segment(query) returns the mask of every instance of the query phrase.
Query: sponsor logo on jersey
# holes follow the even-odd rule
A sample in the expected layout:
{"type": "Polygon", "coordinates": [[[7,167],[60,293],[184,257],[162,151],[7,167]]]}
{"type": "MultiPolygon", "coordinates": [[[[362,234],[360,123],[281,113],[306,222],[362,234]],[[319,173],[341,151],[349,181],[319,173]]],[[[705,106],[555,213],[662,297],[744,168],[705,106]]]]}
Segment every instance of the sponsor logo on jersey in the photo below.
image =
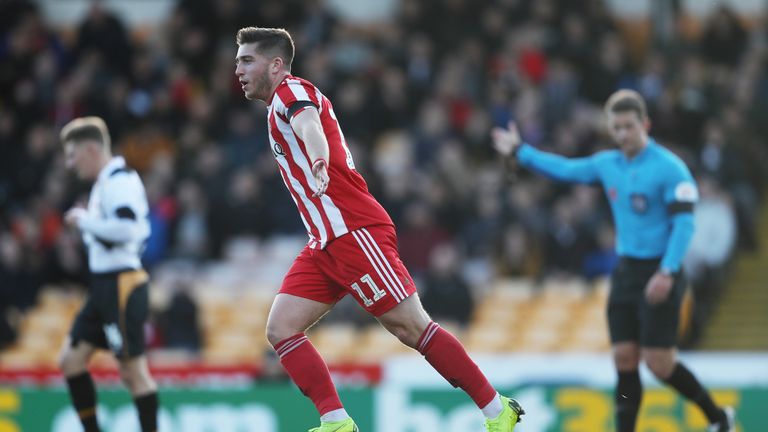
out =
{"type": "Polygon", "coordinates": [[[273,152],[275,156],[275,157],[280,156],[286,156],[286,155],[281,144],[277,143],[274,143],[273,146],[273,152]]]}

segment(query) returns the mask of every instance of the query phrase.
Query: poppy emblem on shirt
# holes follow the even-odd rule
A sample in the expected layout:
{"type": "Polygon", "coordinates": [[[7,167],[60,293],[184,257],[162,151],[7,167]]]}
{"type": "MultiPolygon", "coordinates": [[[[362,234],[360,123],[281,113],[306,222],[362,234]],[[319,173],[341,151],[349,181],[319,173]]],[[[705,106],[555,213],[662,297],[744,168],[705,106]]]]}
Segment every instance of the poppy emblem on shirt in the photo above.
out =
{"type": "Polygon", "coordinates": [[[612,187],[608,189],[608,196],[611,201],[615,201],[617,197],[617,191],[615,187],[612,187]]]}
{"type": "Polygon", "coordinates": [[[633,209],[636,213],[645,213],[648,208],[648,201],[647,197],[643,194],[638,193],[630,194],[631,205],[633,209]]]}

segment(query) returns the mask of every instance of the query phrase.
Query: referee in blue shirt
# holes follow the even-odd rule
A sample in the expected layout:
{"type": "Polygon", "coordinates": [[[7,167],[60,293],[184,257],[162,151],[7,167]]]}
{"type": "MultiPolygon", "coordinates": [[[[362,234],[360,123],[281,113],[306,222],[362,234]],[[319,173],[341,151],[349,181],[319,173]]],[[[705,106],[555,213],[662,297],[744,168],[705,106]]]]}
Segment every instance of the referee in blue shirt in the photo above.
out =
{"type": "Polygon", "coordinates": [[[735,421],[732,408],[719,408],[693,374],[677,360],[676,349],[680,305],[686,285],[681,270],[681,262],[694,231],[693,207],[698,197],[697,187],[686,165],[673,153],[659,144],[646,133],[651,125],[642,95],[630,90],[619,90],[608,99],[605,108],[610,133],[619,149],[598,152],[588,157],[571,159],[542,151],[522,142],[513,122],[508,129],[495,128],[492,135],[495,147],[502,156],[514,156],[521,165],[548,177],[564,182],[601,184],[610,203],[617,232],[617,251],[620,261],[612,276],[607,312],[614,359],[618,374],[618,382],[615,395],[617,432],[633,432],[642,397],[642,388],[638,368],[641,357],[657,378],[668,384],[701,408],[711,424],[710,430],[714,432],[735,432],[735,421]]]}

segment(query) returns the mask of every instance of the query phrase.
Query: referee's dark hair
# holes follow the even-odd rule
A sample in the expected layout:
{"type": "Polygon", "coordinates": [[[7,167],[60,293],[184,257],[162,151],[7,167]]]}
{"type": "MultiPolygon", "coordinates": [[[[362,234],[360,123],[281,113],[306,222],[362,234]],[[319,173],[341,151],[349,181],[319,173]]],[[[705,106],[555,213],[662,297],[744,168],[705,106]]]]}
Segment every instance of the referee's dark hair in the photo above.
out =
{"type": "Polygon", "coordinates": [[[635,112],[641,120],[647,120],[647,111],[646,104],[642,96],[636,91],[627,89],[623,89],[617,91],[610,96],[606,103],[604,108],[606,113],[635,112]]]}
{"type": "Polygon", "coordinates": [[[77,144],[90,140],[95,141],[101,144],[104,150],[110,150],[111,140],[107,126],[102,118],[93,116],[83,117],[74,119],[65,125],[60,132],[60,140],[63,145],[69,142],[77,144]]]}
{"type": "Polygon", "coordinates": [[[295,52],[295,47],[291,35],[284,28],[274,28],[244,27],[237,32],[236,41],[238,45],[253,43],[257,44],[256,51],[260,53],[272,52],[277,56],[282,58],[287,70],[290,70],[295,52]]]}

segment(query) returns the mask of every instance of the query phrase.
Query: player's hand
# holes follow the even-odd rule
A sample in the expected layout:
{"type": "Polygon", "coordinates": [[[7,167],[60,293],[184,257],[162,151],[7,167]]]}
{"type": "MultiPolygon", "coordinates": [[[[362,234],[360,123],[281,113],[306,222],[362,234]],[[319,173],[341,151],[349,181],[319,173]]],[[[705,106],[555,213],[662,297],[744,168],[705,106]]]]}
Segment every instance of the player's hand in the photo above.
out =
{"type": "Polygon", "coordinates": [[[506,157],[512,155],[521,144],[521,137],[514,122],[510,121],[507,129],[496,127],[493,129],[491,134],[494,148],[502,155],[506,157]]]}
{"type": "Polygon", "coordinates": [[[330,180],[328,172],[328,164],[326,160],[322,159],[317,159],[312,166],[312,173],[314,177],[316,182],[317,190],[313,195],[315,197],[320,197],[325,194],[330,180]]]}
{"type": "Polygon", "coordinates": [[[73,207],[67,211],[64,215],[64,221],[68,226],[78,228],[80,220],[87,216],[87,210],[81,207],[73,207]]]}
{"type": "Polygon", "coordinates": [[[649,304],[658,304],[664,301],[669,297],[673,284],[673,275],[668,274],[657,271],[647,283],[645,291],[646,299],[649,304]]]}

